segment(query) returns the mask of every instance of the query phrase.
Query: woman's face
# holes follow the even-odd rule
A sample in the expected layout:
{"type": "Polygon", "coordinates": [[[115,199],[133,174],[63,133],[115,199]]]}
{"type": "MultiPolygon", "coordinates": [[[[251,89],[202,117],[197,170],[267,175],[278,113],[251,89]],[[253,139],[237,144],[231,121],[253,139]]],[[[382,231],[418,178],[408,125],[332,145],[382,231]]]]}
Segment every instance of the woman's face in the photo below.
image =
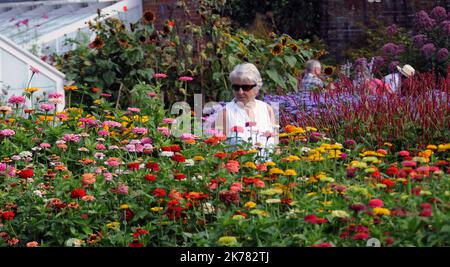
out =
{"type": "Polygon", "coordinates": [[[258,94],[259,90],[258,86],[253,82],[247,79],[238,79],[232,82],[233,93],[237,102],[242,102],[244,105],[254,100],[258,94]]]}

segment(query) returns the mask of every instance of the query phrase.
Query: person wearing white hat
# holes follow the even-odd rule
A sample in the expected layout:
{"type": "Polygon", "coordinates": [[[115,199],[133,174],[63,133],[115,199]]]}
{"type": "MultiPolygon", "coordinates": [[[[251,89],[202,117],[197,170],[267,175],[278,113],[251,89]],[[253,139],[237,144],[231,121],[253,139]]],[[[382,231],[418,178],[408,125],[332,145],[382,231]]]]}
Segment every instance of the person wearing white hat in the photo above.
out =
{"type": "Polygon", "coordinates": [[[384,77],[383,81],[387,84],[394,93],[397,93],[401,86],[402,79],[402,75],[407,78],[411,78],[415,73],[415,69],[410,65],[407,64],[402,67],[396,66],[398,67],[396,67],[398,71],[399,72],[390,74],[384,77]]]}

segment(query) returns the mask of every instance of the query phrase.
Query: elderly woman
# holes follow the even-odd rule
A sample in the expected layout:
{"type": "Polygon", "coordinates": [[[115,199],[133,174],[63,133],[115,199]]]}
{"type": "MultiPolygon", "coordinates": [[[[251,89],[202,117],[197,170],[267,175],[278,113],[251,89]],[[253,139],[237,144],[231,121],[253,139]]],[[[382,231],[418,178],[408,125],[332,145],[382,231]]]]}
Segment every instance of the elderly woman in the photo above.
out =
{"type": "Polygon", "coordinates": [[[236,66],[230,74],[229,79],[232,85],[234,95],[234,99],[230,102],[218,113],[213,126],[216,130],[225,134],[232,143],[243,141],[250,142],[254,145],[262,148],[266,147],[268,148],[277,144],[277,127],[274,112],[271,106],[262,101],[255,99],[258,94],[260,89],[263,85],[260,73],[254,65],[249,63],[245,63],[236,66]]]}

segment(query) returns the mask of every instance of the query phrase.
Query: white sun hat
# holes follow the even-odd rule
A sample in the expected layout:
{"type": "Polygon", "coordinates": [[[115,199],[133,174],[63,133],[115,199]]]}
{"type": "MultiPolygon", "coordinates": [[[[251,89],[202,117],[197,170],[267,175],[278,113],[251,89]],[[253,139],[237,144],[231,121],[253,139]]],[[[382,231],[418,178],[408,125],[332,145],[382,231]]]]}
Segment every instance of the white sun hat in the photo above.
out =
{"type": "Polygon", "coordinates": [[[398,66],[397,65],[397,69],[399,72],[407,77],[410,77],[414,75],[415,73],[415,69],[410,65],[407,64],[405,65],[401,68],[398,66]]]}

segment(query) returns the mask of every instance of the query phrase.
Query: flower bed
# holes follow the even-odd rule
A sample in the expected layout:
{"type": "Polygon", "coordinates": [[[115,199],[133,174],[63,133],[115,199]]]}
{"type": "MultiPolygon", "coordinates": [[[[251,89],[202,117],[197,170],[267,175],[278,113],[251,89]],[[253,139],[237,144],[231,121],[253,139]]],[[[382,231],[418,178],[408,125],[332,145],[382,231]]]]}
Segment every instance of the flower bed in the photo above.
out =
{"type": "Polygon", "coordinates": [[[389,142],[375,152],[352,140],[336,144],[315,128],[286,125],[280,136],[282,153],[271,155],[270,162],[258,157],[258,150],[246,146],[231,152],[220,135],[200,139],[186,133],[180,139],[170,136],[171,119],[157,120],[149,110],[129,109],[126,113],[100,112],[96,114],[87,114],[80,109],[72,108],[61,114],[54,127],[44,127],[46,122],[33,115],[28,118],[10,117],[1,124],[0,205],[0,246],[287,246],[365,246],[369,238],[377,238],[383,246],[449,246],[449,156],[450,144],[434,144],[422,149],[396,151],[389,142]]]}

